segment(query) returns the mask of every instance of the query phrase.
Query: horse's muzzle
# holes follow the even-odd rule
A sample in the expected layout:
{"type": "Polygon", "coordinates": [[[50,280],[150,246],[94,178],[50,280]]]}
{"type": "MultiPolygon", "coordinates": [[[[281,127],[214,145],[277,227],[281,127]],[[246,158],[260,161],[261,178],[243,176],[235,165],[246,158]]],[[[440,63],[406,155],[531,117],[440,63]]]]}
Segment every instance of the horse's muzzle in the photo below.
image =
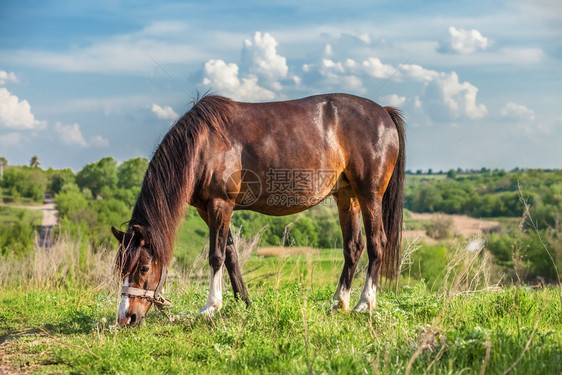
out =
{"type": "Polygon", "coordinates": [[[144,316],[140,316],[134,313],[130,314],[127,313],[126,315],[122,316],[119,317],[118,322],[121,327],[127,326],[131,326],[132,327],[137,326],[143,323],[144,321],[144,316]]]}

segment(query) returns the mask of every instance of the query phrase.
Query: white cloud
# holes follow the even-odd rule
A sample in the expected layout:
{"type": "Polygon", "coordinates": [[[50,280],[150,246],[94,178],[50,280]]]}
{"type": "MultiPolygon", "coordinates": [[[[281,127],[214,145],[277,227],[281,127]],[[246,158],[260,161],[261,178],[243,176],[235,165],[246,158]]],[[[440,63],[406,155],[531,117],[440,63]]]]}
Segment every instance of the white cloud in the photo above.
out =
{"type": "Polygon", "coordinates": [[[342,33],[341,36],[346,38],[350,38],[361,42],[368,45],[372,42],[370,35],[367,33],[360,33],[362,34],[354,33],[342,33]]]}
{"type": "Polygon", "coordinates": [[[396,94],[392,94],[390,95],[384,96],[380,98],[380,102],[384,104],[384,105],[391,106],[399,107],[403,105],[406,101],[406,97],[400,96],[396,94]]]}
{"type": "Polygon", "coordinates": [[[325,90],[348,90],[362,93],[366,91],[363,85],[362,79],[358,75],[360,72],[355,61],[351,59],[347,59],[344,63],[335,61],[324,57],[318,64],[304,64],[302,69],[306,76],[305,78],[308,84],[320,86],[325,90]]]}
{"type": "Polygon", "coordinates": [[[6,134],[0,135],[0,145],[4,146],[5,147],[17,145],[21,142],[22,138],[21,134],[13,132],[12,133],[8,133],[6,134]]]}
{"type": "Polygon", "coordinates": [[[17,84],[18,80],[17,78],[13,72],[8,73],[8,72],[1,70],[0,71],[0,85],[4,85],[9,82],[13,82],[17,84]]]}
{"type": "Polygon", "coordinates": [[[425,96],[427,101],[433,102],[433,110],[442,115],[444,115],[446,111],[450,118],[454,119],[464,117],[474,120],[484,117],[487,113],[487,107],[483,104],[477,104],[476,100],[478,88],[468,82],[460,82],[456,72],[446,73],[440,72],[436,78],[428,83],[425,90],[425,96]],[[446,110],[444,113],[440,107],[444,105],[446,110]]]}
{"type": "Polygon", "coordinates": [[[75,123],[72,125],[64,125],[59,122],[55,123],[55,130],[65,144],[72,145],[78,145],[84,148],[89,147],[89,145],[84,138],[79,128],[79,124],[75,123]]]}
{"type": "Polygon", "coordinates": [[[344,64],[347,68],[352,69],[356,68],[357,64],[353,59],[347,58],[344,64]]]}
{"type": "Polygon", "coordinates": [[[329,56],[330,58],[333,54],[333,50],[331,45],[330,44],[326,44],[324,50],[324,56],[328,58],[329,56]]]}
{"type": "Polygon", "coordinates": [[[514,48],[510,47],[502,48],[498,51],[498,57],[489,63],[512,64],[533,64],[538,63],[546,59],[546,55],[541,48],[530,48],[518,47],[514,48]]]}
{"type": "MultiPolygon", "coordinates": [[[[414,64],[410,65],[406,64],[402,66],[400,74],[408,78],[412,79],[416,81],[428,82],[434,80],[439,76],[439,72],[432,70],[424,68],[422,66],[414,64]]],[[[396,76],[400,77],[399,75],[396,76]]]]}
{"type": "Polygon", "coordinates": [[[490,42],[487,37],[484,37],[478,30],[474,29],[468,31],[461,28],[459,29],[452,26],[448,29],[449,38],[440,43],[437,49],[439,52],[446,53],[459,53],[463,54],[472,53],[479,50],[485,50],[490,46],[490,42]]]}
{"type": "Polygon", "coordinates": [[[340,62],[336,62],[330,59],[322,59],[321,64],[320,71],[326,73],[324,74],[337,73],[345,73],[345,69],[342,63],[340,62]]]}
{"type": "Polygon", "coordinates": [[[0,90],[0,127],[16,129],[42,129],[46,127],[46,122],[36,120],[34,116],[31,112],[30,104],[25,100],[20,101],[18,97],[10,93],[7,89],[2,87],[0,90]]]}
{"type": "Polygon", "coordinates": [[[377,78],[387,78],[391,76],[395,73],[396,69],[391,65],[383,64],[380,59],[374,57],[370,57],[362,63],[363,69],[364,67],[366,73],[371,76],[377,78]]]}
{"type": "Polygon", "coordinates": [[[517,121],[535,121],[535,112],[531,109],[530,109],[523,105],[517,104],[513,102],[509,102],[501,109],[501,115],[506,118],[517,121]]]}
{"type": "MultiPolygon", "coordinates": [[[[425,83],[423,95],[424,101],[429,103],[431,108],[432,114],[436,117],[443,117],[448,119],[466,117],[470,119],[477,119],[481,118],[487,114],[486,105],[477,103],[477,96],[478,88],[468,82],[460,82],[456,72],[446,73],[424,68],[419,65],[404,65],[401,70],[401,75],[398,79],[408,80],[409,79],[425,83]]],[[[421,101],[419,97],[415,105],[416,108],[421,108],[421,101]]]]}
{"type": "Polygon", "coordinates": [[[203,80],[203,84],[217,90],[222,94],[237,100],[270,100],[275,98],[275,93],[271,91],[259,86],[257,77],[253,75],[249,75],[245,78],[239,78],[239,69],[237,64],[233,63],[227,63],[219,59],[217,60],[209,60],[204,67],[205,78],[203,80]]]}
{"type": "Polygon", "coordinates": [[[162,107],[154,103],[153,102],[152,108],[152,112],[160,119],[170,120],[174,120],[178,118],[179,117],[177,113],[169,106],[162,107]]]}
{"type": "MultiPolygon", "coordinates": [[[[305,75],[305,80],[308,85],[330,89],[351,90],[358,93],[363,93],[367,92],[363,85],[367,85],[369,77],[381,80],[392,77],[393,81],[411,85],[412,81],[422,83],[420,95],[412,102],[414,109],[422,111],[422,101],[424,102],[423,109],[434,121],[448,121],[466,118],[473,120],[484,117],[487,113],[487,109],[485,105],[477,101],[478,88],[469,82],[461,82],[456,72],[447,73],[429,69],[413,64],[406,64],[402,66],[400,71],[392,65],[385,63],[376,57],[370,57],[359,63],[347,58],[344,63],[327,58],[323,58],[318,64],[304,64],[302,68],[305,75]]],[[[393,94],[381,98],[382,102],[389,105],[402,106],[407,103],[406,97],[393,94]]]]}
{"type": "Polygon", "coordinates": [[[278,80],[286,78],[289,70],[286,62],[286,58],[277,53],[277,41],[268,33],[263,34],[260,32],[256,32],[251,40],[247,38],[244,42],[243,51],[242,51],[244,59],[250,66],[249,70],[251,74],[256,75],[260,81],[271,85],[277,89],[281,89],[278,80]]]}
{"type": "Polygon", "coordinates": [[[277,53],[277,42],[274,37],[267,33],[256,32],[251,39],[245,39],[242,50],[243,62],[242,67],[244,71],[240,71],[239,65],[235,63],[228,63],[220,59],[209,60],[205,62],[203,84],[218,91],[222,94],[240,100],[251,100],[256,101],[270,100],[276,98],[276,93],[284,89],[282,82],[291,85],[299,85],[301,81],[300,77],[290,74],[285,57],[277,53]]]}
{"type": "Polygon", "coordinates": [[[485,50],[481,53],[463,54],[458,53],[454,54],[448,54],[446,60],[441,56],[436,54],[440,59],[433,62],[448,67],[453,66],[457,67],[476,66],[491,66],[495,65],[508,66],[521,66],[538,64],[549,60],[548,56],[541,48],[533,47],[505,46],[507,47],[498,46],[498,48],[485,50]]]}
{"type": "Polygon", "coordinates": [[[559,125],[556,120],[552,121],[544,118],[536,119],[535,111],[523,105],[512,102],[507,102],[501,110],[500,113],[501,115],[509,125],[511,132],[522,135],[528,139],[533,139],[537,141],[544,142],[546,137],[548,138],[554,134],[555,129],[559,128],[559,125]]]}
{"type": "Polygon", "coordinates": [[[364,33],[357,35],[357,38],[366,44],[370,44],[371,43],[371,39],[369,35],[370,34],[364,33]]]}
{"type": "Polygon", "coordinates": [[[109,147],[109,141],[101,136],[99,135],[98,135],[91,138],[90,139],[90,144],[93,146],[101,147],[106,148],[104,147],[109,147]]]}
{"type": "Polygon", "coordinates": [[[0,50],[0,60],[17,65],[36,66],[57,71],[70,72],[91,72],[105,74],[147,74],[157,69],[151,57],[164,66],[171,64],[181,64],[185,66],[189,62],[197,63],[209,56],[203,48],[184,36],[193,32],[186,23],[168,22],[155,22],[141,30],[133,33],[114,35],[110,37],[98,39],[93,43],[85,45],[74,45],[67,50],[61,51],[35,50],[24,49],[12,51],[0,50]]]}

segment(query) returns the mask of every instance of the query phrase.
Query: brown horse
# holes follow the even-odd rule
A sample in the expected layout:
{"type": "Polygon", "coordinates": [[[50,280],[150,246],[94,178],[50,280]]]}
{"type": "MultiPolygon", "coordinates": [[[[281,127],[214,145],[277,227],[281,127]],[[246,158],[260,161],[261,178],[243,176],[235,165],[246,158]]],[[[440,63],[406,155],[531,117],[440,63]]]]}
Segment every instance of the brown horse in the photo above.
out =
{"type": "Polygon", "coordinates": [[[194,205],[210,230],[209,262],[210,266],[210,290],[207,301],[200,313],[209,316],[222,307],[223,264],[228,270],[234,293],[249,305],[249,299],[239,268],[237,255],[229,228],[232,210],[245,209],[278,216],[296,213],[310,208],[331,194],[337,202],[344,246],[344,266],[334,298],[337,307],[349,311],[350,288],[357,264],[365,245],[361,227],[361,213],[363,219],[369,261],[365,285],[355,311],[370,311],[376,303],[376,286],[382,274],[391,279],[397,271],[401,238],[405,151],[405,125],[399,111],[391,107],[382,107],[367,99],[344,94],[328,94],[290,101],[266,103],[241,103],[217,96],[202,97],[169,131],[157,149],[149,165],[126,233],[111,228],[120,245],[116,263],[123,278],[122,300],[118,315],[120,325],[135,325],[141,323],[152,302],[159,306],[165,302],[160,294],[172,254],[174,238],[186,204],[194,205]]]}

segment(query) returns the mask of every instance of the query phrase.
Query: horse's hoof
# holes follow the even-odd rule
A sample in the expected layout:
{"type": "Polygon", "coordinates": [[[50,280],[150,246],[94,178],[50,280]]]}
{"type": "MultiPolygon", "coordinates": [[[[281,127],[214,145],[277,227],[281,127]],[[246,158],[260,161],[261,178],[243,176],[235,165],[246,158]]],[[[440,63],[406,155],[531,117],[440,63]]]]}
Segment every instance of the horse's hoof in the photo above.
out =
{"type": "Polygon", "coordinates": [[[341,311],[345,313],[349,313],[350,310],[349,307],[340,301],[338,302],[336,302],[332,307],[332,309],[334,312],[341,311]]]}
{"type": "Polygon", "coordinates": [[[221,309],[222,305],[221,303],[217,303],[219,304],[208,306],[207,304],[199,311],[199,315],[205,318],[209,318],[210,319],[214,317],[215,312],[217,312],[221,309]]]}
{"type": "Polygon", "coordinates": [[[360,302],[354,307],[353,311],[359,313],[365,312],[369,312],[372,310],[372,306],[368,305],[370,304],[366,302],[360,302]]]}
{"type": "Polygon", "coordinates": [[[203,307],[199,312],[199,316],[200,316],[206,319],[211,319],[214,317],[215,311],[216,309],[213,307],[203,307]]]}

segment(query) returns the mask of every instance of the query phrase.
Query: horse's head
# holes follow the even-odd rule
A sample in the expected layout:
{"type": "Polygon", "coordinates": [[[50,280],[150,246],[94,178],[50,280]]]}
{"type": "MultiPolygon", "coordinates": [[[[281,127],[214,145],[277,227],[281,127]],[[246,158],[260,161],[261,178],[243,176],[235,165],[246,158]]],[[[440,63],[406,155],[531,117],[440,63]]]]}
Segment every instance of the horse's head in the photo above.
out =
{"type": "Polygon", "coordinates": [[[153,303],[163,303],[164,299],[160,296],[166,277],[166,270],[161,262],[155,259],[149,236],[146,230],[142,226],[132,225],[125,233],[112,227],[113,234],[119,242],[119,249],[116,260],[116,266],[119,271],[123,285],[121,292],[122,298],[118,313],[118,321],[121,326],[135,326],[142,323],[148,310],[153,303]]]}

